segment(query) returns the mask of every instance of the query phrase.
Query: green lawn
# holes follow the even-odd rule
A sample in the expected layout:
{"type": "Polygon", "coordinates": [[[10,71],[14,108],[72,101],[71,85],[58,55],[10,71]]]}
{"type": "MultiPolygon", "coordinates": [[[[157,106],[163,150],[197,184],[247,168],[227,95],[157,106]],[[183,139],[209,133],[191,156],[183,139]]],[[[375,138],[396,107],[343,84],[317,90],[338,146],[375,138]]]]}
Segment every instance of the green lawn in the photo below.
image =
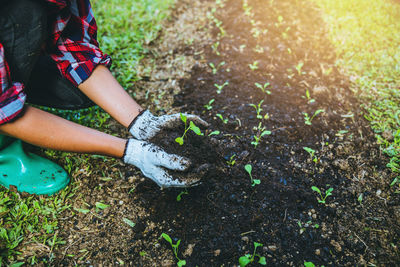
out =
{"type": "MultiPolygon", "coordinates": [[[[323,12],[323,17],[327,23],[331,39],[336,48],[338,57],[337,64],[353,81],[354,90],[361,98],[365,112],[365,118],[369,120],[384,153],[391,157],[388,166],[394,172],[400,174],[400,33],[400,3],[392,0],[312,0],[320,6],[323,12]]],[[[393,186],[399,187],[400,176],[393,181],[388,181],[393,186]]]]}
{"type": "MultiPolygon", "coordinates": [[[[132,1],[114,0],[93,0],[92,4],[99,29],[99,40],[102,50],[112,56],[113,60],[112,71],[123,86],[127,88],[138,79],[136,70],[145,50],[144,46],[156,38],[161,28],[160,22],[168,15],[168,10],[173,4],[175,0],[136,0],[132,1]]],[[[65,242],[58,237],[59,214],[63,211],[71,208],[72,199],[80,192],[76,184],[72,183],[68,188],[55,196],[47,197],[23,197],[19,194],[10,192],[4,188],[0,188],[0,266],[7,263],[14,267],[20,266],[24,262],[30,264],[38,262],[33,249],[33,255],[26,255],[25,248],[37,244],[42,244],[50,249],[47,262],[51,262],[52,252],[58,245],[65,242]]],[[[61,112],[54,110],[50,111],[69,119],[102,130],[106,130],[108,115],[98,108],[92,108],[81,112],[61,112]]],[[[71,174],[72,178],[82,164],[87,168],[92,168],[87,160],[92,156],[84,155],[77,156],[73,154],[53,151],[46,151],[47,156],[54,159],[61,158],[65,168],[71,174]]]]}

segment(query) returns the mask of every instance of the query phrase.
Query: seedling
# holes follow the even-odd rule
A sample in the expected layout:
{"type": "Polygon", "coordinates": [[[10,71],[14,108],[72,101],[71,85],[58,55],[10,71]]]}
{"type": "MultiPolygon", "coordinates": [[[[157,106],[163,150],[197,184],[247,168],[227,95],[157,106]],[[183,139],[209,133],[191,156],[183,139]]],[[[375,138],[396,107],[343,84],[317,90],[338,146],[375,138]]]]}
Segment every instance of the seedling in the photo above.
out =
{"type": "Polygon", "coordinates": [[[310,93],[308,89],[306,89],[306,95],[304,96],[302,96],[302,98],[306,98],[307,99],[307,103],[310,104],[315,102],[315,99],[311,98],[310,93]]]}
{"type": "Polygon", "coordinates": [[[226,118],[224,119],[222,115],[218,113],[217,112],[216,116],[221,119],[224,124],[227,124],[228,122],[228,118],[226,118]]]}
{"type": "Polygon", "coordinates": [[[186,190],[188,189],[186,189],[182,191],[177,195],[176,200],[177,202],[181,201],[183,195],[187,195],[190,193],[186,190]]]}
{"type": "Polygon", "coordinates": [[[264,53],[264,48],[260,46],[257,44],[255,48],[253,48],[253,52],[254,50],[255,52],[260,54],[263,53],[264,53]]]}
{"type": "Polygon", "coordinates": [[[219,53],[218,49],[220,42],[218,41],[214,43],[213,42],[212,46],[211,46],[214,53],[219,56],[220,55],[220,51],[219,53]]]}
{"type": "Polygon", "coordinates": [[[322,109],[318,109],[318,110],[314,112],[314,114],[310,117],[308,113],[304,112],[303,113],[305,121],[305,124],[308,125],[312,125],[312,120],[319,114],[323,112],[326,112],[322,109]]]}
{"type": "Polygon", "coordinates": [[[300,228],[299,234],[300,233],[301,235],[305,231],[307,227],[311,226],[313,228],[317,229],[319,228],[319,224],[315,224],[313,225],[311,220],[310,220],[303,224],[299,219],[297,222],[297,223],[300,228]]]}
{"type": "MultiPolygon", "coordinates": [[[[266,135],[270,135],[272,132],[267,130],[263,130],[265,131],[260,132],[259,131],[257,135],[254,135],[254,141],[251,142],[252,146],[253,144],[255,148],[257,147],[261,138],[266,135]]],[[[260,123],[261,125],[261,122],[260,123]]]]}
{"type": "Polygon", "coordinates": [[[214,103],[215,99],[211,99],[208,103],[209,104],[205,104],[204,106],[207,110],[211,110],[213,108],[212,105],[214,103]]]}
{"type": "Polygon", "coordinates": [[[256,253],[257,247],[259,247],[263,246],[263,244],[255,242],[254,243],[254,250],[252,255],[248,254],[239,258],[239,263],[241,267],[243,267],[255,261],[255,257],[258,257],[258,263],[262,265],[266,265],[266,258],[257,254],[256,253]]]}
{"type": "Polygon", "coordinates": [[[226,64],[223,60],[222,62],[220,62],[216,67],[213,63],[209,63],[210,68],[211,66],[212,72],[214,75],[219,71],[217,70],[221,69],[219,68],[226,64]]]}
{"type": "Polygon", "coordinates": [[[311,189],[319,194],[320,196],[320,197],[316,199],[318,199],[318,203],[320,203],[325,204],[326,202],[326,198],[331,195],[332,195],[333,188],[328,188],[330,189],[326,190],[324,197],[321,191],[318,187],[314,186],[312,186],[311,189]]]}
{"type": "Polygon", "coordinates": [[[220,94],[221,93],[223,88],[228,85],[229,85],[229,83],[227,80],[224,84],[220,85],[219,85],[215,83],[214,85],[217,89],[217,94],[220,94]]]}
{"type": "Polygon", "coordinates": [[[187,265],[185,260],[181,260],[178,256],[178,251],[181,240],[180,239],[175,243],[177,244],[173,244],[173,242],[171,238],[168,234],[164,233],[162,233],[161,236],[163,238],[170,244],[173,250],[173,252],[177,260],[178,260],[177,265],[179,267],[187,265]]]}
{"type": "Polygon", "coordinates": [[[314,163],[317,163],[318,162],[318,158],[315,156],[315,152],[317,152],[313,149],[308,147],[303,147],[304,150],[308,152],[310,156],[314,163]]]}
{"type": "Polygon", "coordinates": [[[258,69],[259,68],[258,65],[259,62],[258,61],[254,61],[253,63],[248,65],[251,70],[253,71],[258,69]]]}
{"type": "Polygon", "coordinates": [[[266,89],[270,84],[271,83],[267,82],[263,84],[263,85],[259,83],[255,83],[255,86],[260,89],[265,93],[269,95],[272,93],[270,91],[266,89]]]}
{"type": "Polygon", "coordinates": [[[304,267],[315,267],[315,264],[312,262],[308,262],[304,261],[304,267]]]}
{"type": "Polygon", "coordinates": [[[236,154],[234,154],[228,159],[230,160],[226,161],[227,164],[231,166],[234,166],[236,162],[235,158],[236,156],[236,154]]]}
{"type": "Polygon", "coordinates": [[[245,167],[244,167],[246,171],[249,175],[251,180],[252,186],[254,186],[258,184],[260,184],[260,180],[258,179],[253,179],[251,172],[252,172],[252,166],[250,164],[246,164],[245,167]]]}
{"type": "Polygon", "coordinates": [[[357,199],[360,205],[362,205],[363,197],[363,193],[361,193],[358,197],[357,199]]]}
{"type": "Polygon", "coordinates": [[[304,63],[303,62],[299,62],[295,67],[298,73],[298,75],[302,76],[301,75],[306,73],[304,72],[302,72],[302,68],[304,65],[304,63]]]}
{"type": "Polygon", "coordinates": [[[185,144],[184,143],[184,138],[189,130],[191,130],[197,135],[203,135],[203,134],[200,129],[200,128],[196,126],[193,122],[194,121],[190,121],[189,125],[187,125],[187,116],[183,115],[185,114],[180,113],[180,117],[183,122],[184,122],[185,128],[183,135],[180,137],[178,137],[174,140],[181,145],[185,144]]]}
{"type": "Polygon", "coordinates": [[[257,105],[253,104],[250,104],[251,107],[255,108],[257,114],[257,118],[260,119],[264,118],[263,117],[261,114],[262,110],[263,110],[261,106],[264,101],[265,100],[261,100],[257,105]]]}

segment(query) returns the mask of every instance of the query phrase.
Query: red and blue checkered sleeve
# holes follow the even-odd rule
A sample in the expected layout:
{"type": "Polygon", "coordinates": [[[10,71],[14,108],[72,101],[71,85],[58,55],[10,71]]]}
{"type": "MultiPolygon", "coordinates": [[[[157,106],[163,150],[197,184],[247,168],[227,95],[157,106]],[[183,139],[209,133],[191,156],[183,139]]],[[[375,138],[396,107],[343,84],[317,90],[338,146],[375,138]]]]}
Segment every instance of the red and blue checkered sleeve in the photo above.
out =
{"type": "Polygon", "coordinates": [[[11,121],[16,118],[23,109],[26,97],[25,93],[23,91],[24,87],[22,83],[16,82],[12,82],[11,79],[9,67],[5,59],[4,48],[0,42],[0,125],[11,121]]]}
{"type": "Polygon", "coordinates": [[[63,76],[77,86],[86,80],[91,74],[97,65],[101,64],[109,67],[111,64],[111,58],[100,50],[97,40],[97,27],[96,23],[89,0],[70,0],[60,11],[53,26],[52,34],[53,48],[50,52],[51,57],[55,60],[58,67],[63,76]]]}

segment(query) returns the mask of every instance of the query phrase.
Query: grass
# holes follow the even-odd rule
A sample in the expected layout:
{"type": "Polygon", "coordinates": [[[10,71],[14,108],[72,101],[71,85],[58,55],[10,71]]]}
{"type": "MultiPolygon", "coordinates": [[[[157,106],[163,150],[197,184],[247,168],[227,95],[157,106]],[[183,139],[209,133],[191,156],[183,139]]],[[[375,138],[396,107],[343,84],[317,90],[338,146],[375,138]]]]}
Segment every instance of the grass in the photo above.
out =
{"type": "Polygon", "coordinates": [[[365,111],[364,116],[369,121],[383,152],[389,156],[390,160],[387,166],[394,172],[400,174],[400,96],[399,92],[400,84],[400,30],[400,4],[390,0],[312,0],[321,7],[324,19],[327,23],[330,37],[336,48],[338,57],[337,64],[352,80],[355,92],[361,97],[365,111]]]}
{"type": "MultiPolygon", "coordinates": [[[[63,211],[71,208],[72,200],[79,191],[79,187],[73,182],[66,189],[51,197],[42,197],[32,196],[24,197],[17,193],[13,193],[2,187],[0,189],[0,265],[5,264],[12,266],[19,266],[23,263],[33,264],[39,261],[33,246],[45,248],[47,254],[40,253],[41,260],[51,264],[54,249],[64,242],[58,236],[58,227],[60,215],[63,211]]],[[[136,0],[132,1],[112,0],[93,0],[92,4],[99,29],[98,36],[100,46],[104,52],[112,56],[113,60],[112,71],[118,80],[125,88],[129,88],[135,81],[139,80],[138,71],[140,61],[146,52],[145,46],[156,38],[161,28],[161,21],[168,16],[168,10],[173,4],[175,0],[136,0]]],[[[109,115],[103,112],[100,108],[96,107],[79,111],[59,111],[51,108],[47,110],[70,120],[90,127],[106,131],[109,115]]],[[[73,179],[81,167],[90,170],[95,168],[90,161],[93,156],[75,154],[46,150],[45,152],[50,159],[62,159],[62,163],[73,179]]]]}

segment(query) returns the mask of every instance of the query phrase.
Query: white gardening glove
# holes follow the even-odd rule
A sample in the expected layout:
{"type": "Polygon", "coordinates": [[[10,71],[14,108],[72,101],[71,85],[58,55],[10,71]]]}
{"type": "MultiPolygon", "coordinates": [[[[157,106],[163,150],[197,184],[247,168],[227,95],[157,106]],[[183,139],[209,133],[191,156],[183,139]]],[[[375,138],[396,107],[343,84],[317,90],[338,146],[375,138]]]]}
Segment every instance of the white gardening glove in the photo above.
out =
{"type": "MultiPolygon", "coordinates": [[[[170,129],[178,126],[182,123],[181,118],[179,113],[173,114],[172,115],[154,116],[150,111],[146,110],[136,117],[128,128],[129,132],[137,139],[142,140],[148,140],[155,136],[159,132],[163,129],[170,129]]],[[[203,120],[199,117],[195,115],[182,113],[187,117],[188,121],[192,121],[196,124],[206,126],[209,124],[203,120]]]]}
{"type": "Polygon", "coordinates": [[[167,153],[159,147],[146,141],[142,141],[134,139],[129,139],[126,146],[123,161],[126,163],[131,164],[139,168],[145,176],[151,179],[158,184],[161,188],[174,187],[186,187],[194,185],[199,181],[193,181],[189,184],[175,179],[163,169],[166,168],[171,170],[184,171],[191,165],[190,161],[182,157],[172,154],[167,153]]]}

